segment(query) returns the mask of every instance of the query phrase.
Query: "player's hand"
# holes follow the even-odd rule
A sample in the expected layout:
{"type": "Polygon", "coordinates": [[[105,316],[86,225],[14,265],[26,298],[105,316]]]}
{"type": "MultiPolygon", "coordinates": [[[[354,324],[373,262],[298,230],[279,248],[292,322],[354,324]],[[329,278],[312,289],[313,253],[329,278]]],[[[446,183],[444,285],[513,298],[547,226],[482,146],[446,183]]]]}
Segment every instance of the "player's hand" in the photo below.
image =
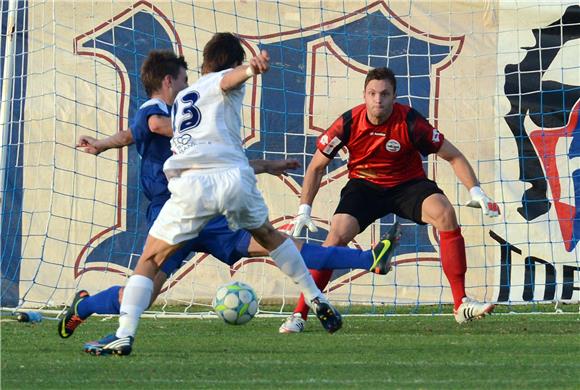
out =
{"type": "Polygon", "coordinates": [[[287,175],[287,171],[290,170],[299,168],[301,165],[297,160],[293,159],[286,159],[284,160],[277,160],[269,161],[265,168],[265,172],[269,174],[277,176],[282,175],[287,175]]]}
{"type": "Polygon", "coordinates": [[[82,149],[86,153],[96,155],[100,154],[103,150],[100,146],[99,141],[93,137],[87,136],[80,136],[77,142],[76,147],[82,149]]]}
{"type": "Polygon", "coordinates": [[[270,56],[266,50],[262,50],[261,53],[250,59],[249,62],[250,67],[252,68],[253,74],[262,74],[267,72],[270,68],[270,56]]]}
{"type": "Polygon", "coordinates": [[[294,227],[292,234],[293,236],[298,237],[303,228],[307,227],[309,231],[314,233],[318,231],[318,229],[312,220],[311,215],[311,205],[303,204],[299,206],[298,214],[295,218],[293,223],[294,227]]]}
{"type": "Polygon", "coordinates": [[[480,187],[476,186],[470,189],[471,200],[465,205],[468,207],[481,208],[484,215],[491,217],[497,217],[500,213],[500,209],[498,205],[490,198],[486,195],[480,187]]]}

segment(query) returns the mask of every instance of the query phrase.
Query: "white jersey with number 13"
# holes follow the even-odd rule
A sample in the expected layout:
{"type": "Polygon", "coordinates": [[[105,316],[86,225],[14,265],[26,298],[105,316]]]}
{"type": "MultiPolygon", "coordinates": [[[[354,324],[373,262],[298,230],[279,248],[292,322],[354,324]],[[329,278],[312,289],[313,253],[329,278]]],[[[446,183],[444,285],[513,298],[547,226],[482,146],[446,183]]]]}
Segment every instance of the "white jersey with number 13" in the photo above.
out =
{"type": "Polygon", "coordinates": [[[168,177],[178,176],[183,170],[224,168],[233,167],[245,167],[249,166],[248,160],[244,152],[240,133],[241,127],[241,110],[245,89],[243,85],[238,89],[231,90],[226,93],[221,90],[220,83],[225,74],[232,69],[221,71],[204,75],[193,84],[179,93],[174,102],[172,113],[173,137],[171,141],[171,147],[174,154],[164,163],[164,171],[168,177]]]}

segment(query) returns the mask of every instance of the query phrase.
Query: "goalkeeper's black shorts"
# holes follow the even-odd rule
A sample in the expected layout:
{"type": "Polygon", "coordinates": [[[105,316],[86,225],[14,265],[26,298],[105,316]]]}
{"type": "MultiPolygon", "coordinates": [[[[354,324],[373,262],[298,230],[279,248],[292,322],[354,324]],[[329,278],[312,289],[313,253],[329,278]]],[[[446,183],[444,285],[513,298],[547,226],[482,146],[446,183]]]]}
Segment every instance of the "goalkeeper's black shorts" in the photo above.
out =
{"type": "Polygon", "coordinates": [[[348,214],[357,219],[361,233],[374,221],[387,215],[393,213],[400,217],[411,220],[419,224],[424,225],[422,218],[422,203],[429,196],[437,193],[444,194],[434,181],[424,178],[412,180],[390,188],[384,188],[363,179],[350,179],[341,192],[341,199],[334,214],[348,214]]]}

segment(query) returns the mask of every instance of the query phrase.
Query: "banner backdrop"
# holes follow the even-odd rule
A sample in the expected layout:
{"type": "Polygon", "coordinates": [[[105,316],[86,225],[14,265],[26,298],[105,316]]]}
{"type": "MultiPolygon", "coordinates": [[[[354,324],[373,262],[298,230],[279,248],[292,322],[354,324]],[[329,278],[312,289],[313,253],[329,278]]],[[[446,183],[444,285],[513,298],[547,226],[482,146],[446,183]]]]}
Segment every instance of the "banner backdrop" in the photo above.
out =
{"type": "MultiPolygon", "coordinates": [[[[481,300],[517,303],[536,301],[579,301],[580,265],[577,254],[580,220],[575,209],[576,189],[580,184],[575,158],[580,154],[578,113],[580,109],[580,6],[564,4],[454,1],[300,2],[300,7],[292,2],[137,2],[31,1],[19,12],[27,20],[25,60],[23,116],[11,120],[22,124],[6,150],[22,159],[6,165],[3,174],[16,187],[5,193],[2,212],[2,305],[49,305],[66,303],[78,287],[94,292],[115,284],[122,284],[137,262],[147,233],[144,213],[147,201],[139,190],[139,157],[133,147],[92,156],[75,149],[77,136],[105,137],[127,127],[130,119],[147,97],[139,79],[140,65],[151,49],[168,48],[186,56],[190,81],[199,77],[203,46],[216,31],[233,31],[241,37],[248,57],[267,49],[272,59],[272,71],[248,82],[243,111],[243,136],[249,158],[298,158],[303,166],[287,177],[259,175],[259,185],[270,208],[270,218],[278,228],[288,224],[297,210],[304,172],[314,152],[316,137],[346,110],[361,103],[365,72],[377,66],[390,66],[398,76],[398,100],[417,109],[467,156],[485,189],[500,205],[502,213],[498,219],[484,218],[479,210],[463,207],[469,198],[447,162],[428,157],[424,167],[455,205],[468,248],[467,293],[481,300]]],[[[451,302],[450,290],[440,268],[438,236],[431,228],[404,221],[403,238],[392,273],[381,277],[359,270],[336,271],[329,287],[330,298],[339,303],[408,303],[433,304],[451,302]]],[[[204,254],[196,254],[174,275],[164,297],[181,302],[208,301],[218,286],[233,278],[249,282],[263,299],[292,300],[298,295],[295,286],[267,259],[244,259],[231,268],[204,254]]],[[[312,209],[321,230],[309,240],[323,241],[346,179],[347,154],[343,152],[332,162],[312,209]]],[[[358,236],[352,246],[368,249],[390,226],[394,216],[386,216],[358,236]]]]}

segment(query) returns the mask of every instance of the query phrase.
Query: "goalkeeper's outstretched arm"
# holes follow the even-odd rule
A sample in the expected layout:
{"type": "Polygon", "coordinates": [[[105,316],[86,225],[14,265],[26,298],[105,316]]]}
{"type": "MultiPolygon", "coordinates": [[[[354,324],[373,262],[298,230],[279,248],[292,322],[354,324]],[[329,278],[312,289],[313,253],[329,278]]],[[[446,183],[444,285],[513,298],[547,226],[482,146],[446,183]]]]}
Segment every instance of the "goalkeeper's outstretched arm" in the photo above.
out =
{"type": "Polygon", "coordinates": [[[450,163],[457,177],[469,191],[471,196],[471,201],[466,204],[470,207],[481,208],[483,213],[491,217],[497,217],[500,213],[499,207],[481,188],[479,182],[471,165],[462,153],[449,141],[445,139],[437,155],[450,163]]]}
{"type": "Polygon", "coordinates": [[[307,168],[305,175],[301,194],[300,203],[301,205],[305,204],[311,206],[319,190],[322,178],[324,175],[325,170],[331,160],[318,150],[314,154],[313,158],[307,168]]]}
{"type": "Polygon", "coordinates": [[[311,218],[311,210],[312,204],[319,190],[322,178],[327,167],[331,160],[318,150],[317,149],[306,171],[303,184],[298,213],[294,221],[293,235],[298,237],[301,233],[301,230],[306,226],[311,232],[315,232],[318,230],[311,218]]]}
{"type": "Polygon", "coordinates": [[[479,186],[479,182],[471,165],[459,149],[457,149],[449,140],[445,139],[436,155],[447,161],[452,167],[456,176],[462,183],[466,187],[468,191],[475,186],[479,186]]]}

